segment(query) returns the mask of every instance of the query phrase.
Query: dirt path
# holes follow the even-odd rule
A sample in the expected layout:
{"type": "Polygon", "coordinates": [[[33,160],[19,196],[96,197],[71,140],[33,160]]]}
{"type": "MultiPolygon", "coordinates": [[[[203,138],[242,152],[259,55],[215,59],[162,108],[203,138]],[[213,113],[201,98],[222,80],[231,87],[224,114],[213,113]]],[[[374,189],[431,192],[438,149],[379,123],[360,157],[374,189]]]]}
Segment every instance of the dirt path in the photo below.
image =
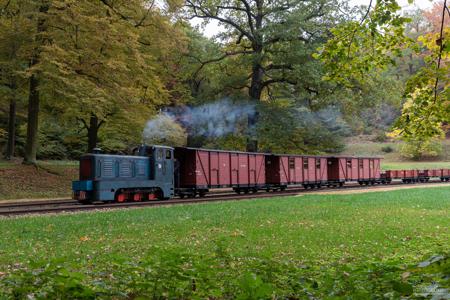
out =
{"type": "MultiPolygon", "coordinates": [[[[387,185],[388,186],[379,186],[363,188],[358,190],[344,190],[336,189],[323,191],[311,192],[306,195],[316,194],[314,195],[343,194],[341,195],[350,194],[357,194],[366,193],[379,192],[397,190],[407,189],[424,188],[450,187],[450,183],[429,183],[427,184],[413,184],[407,185],[409,184],[391,186],[387,185]]],[[[303,196],[307,194],[300,194],[297,196],[303,196]]]]}

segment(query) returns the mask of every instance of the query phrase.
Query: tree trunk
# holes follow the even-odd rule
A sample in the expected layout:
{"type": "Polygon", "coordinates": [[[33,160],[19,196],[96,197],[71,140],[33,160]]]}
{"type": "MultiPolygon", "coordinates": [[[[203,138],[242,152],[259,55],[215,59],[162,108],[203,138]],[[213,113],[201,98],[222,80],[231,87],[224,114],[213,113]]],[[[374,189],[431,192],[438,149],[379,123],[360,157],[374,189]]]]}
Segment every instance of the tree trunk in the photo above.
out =
{"type": "Polygon", "coordinates": [[[29,91],[28,113],[27,128],[27,136],[25,148],[25,158],[24,163],[31,164],[35,164],[36,162],[37,147],[38,141],[38,127],[39,105],[39,80],[36,74],[30,76],[29,91]]]}
{"type": "Polygon", "coordinates": [[[12,97],[10,101],[9,110],[8,131],[8,139],[7,146],[6,159],[10,159],[14,157],[15,151],[15,147],[16,125],[16,86],[14,81],[11,87],[12,93],[12,97]]]}
{"type": "Polygon", "coordinates": [[[95,114],[91,114],[89,125],[87,129],[88,135],[88,147],[87,151],[88,153],[92,153],[95,148],[97,147],[98,137],[98,130],[100,126],[98,118],[95,114]]]}
{"type": "MultiPolygon", "coordinates": [[[[24,163],[29,164],[35,164],[37,151],[38,141],[39,106],[40,102],[39,87],[40,81],[39,76],[39,72],[37,71],[30,76],[29,85],[28,117],[27,126],[27,136],[25,148],[25,156],[24,163]]],[[[47,13],[49,9],[49,5],[48,1],[43,1],[39,8],[39,15],[37,23],[37,29],[35,37],[35,43],[36,43],[33,56],[30,62],[30,68],[35,67],[39,63],[41,51],[41,48],[44,44],[46,39],[44,35],[47,30],[47,25],[46,18],[42,15],[47,13]]]]}
{"type": "MultiPolygon", "coordinates": [[[[257,102],[261,99],[262,92],[264,87],[263,84],[264,72],[263,68],[259,62],[255,62],[252,69],[252,76],[251,83],[249,91],[249,96],[251,100],[257,102]]],[[[246,149],[249,152],[258,152],[258,143],[256,135],[256,126],[258,122],[259,116],[257,110],[253,113],[248,115],[247,122],[248,128],[248,133],[246,149]]]]}

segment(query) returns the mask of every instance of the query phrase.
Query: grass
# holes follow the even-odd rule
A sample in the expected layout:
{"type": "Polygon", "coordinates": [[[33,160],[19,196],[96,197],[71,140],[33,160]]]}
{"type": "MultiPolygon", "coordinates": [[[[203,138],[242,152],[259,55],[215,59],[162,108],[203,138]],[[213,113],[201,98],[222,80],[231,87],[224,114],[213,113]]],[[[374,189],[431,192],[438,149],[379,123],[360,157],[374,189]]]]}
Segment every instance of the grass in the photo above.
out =
{"type": "Polygon", "coordinates": [[[0,220],[0,277],[5,295],[43,295],[48,298],[58,295],[63,298],[68,295],[105,297],[192,298],[232,298],[309,297],[327,298],[333,296],[359,295],[359,299],[388,294],[395,298],[416,292],[428,281],[408,268],[435,254],[445,254],[450,245],[450,187],[345,195],[308,195],[297,197],[152,208],[66,215],[26,217],[0,220]]]}
{"type": "Polygon", "coordinates": [[[426,169],[435,169],[446,168],[450,169],[450,161],[448,162],[395,162],[391,162],[387,161],[386,163],[383,159],[382,164],[382,168],[385,170],[390,170],[411,169],[417,169],[421,170],[426,169]]]}

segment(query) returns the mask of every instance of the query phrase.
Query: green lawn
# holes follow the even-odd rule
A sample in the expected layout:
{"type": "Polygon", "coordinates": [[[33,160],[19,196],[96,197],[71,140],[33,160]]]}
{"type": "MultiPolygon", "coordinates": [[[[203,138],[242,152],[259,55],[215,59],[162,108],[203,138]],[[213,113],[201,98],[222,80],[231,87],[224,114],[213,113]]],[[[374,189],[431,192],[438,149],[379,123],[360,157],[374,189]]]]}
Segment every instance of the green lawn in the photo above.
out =
{"type": "Polygon", "coordinates": [[[70,295],[79,298],[121,298],[142,296],[148,298],[220,298],[260,299],[276,297],[319,298],[344,297],[352,295],[357,299],[366,299],[375,295],[387,295],[393,298],[420,292],[435,279],[442,287],[449,283],[440,277],[443,267],[449,268],[448,251],[450,244],[450,187],[443,187],[347,195],[310,195],[249,201],[229,202],[51,216],[39,216],[0,220],[0,299],[2,291],[5,297],[39,295],[43,298],[66,298],[70,295]],[[414,268],[417,264],[433,256],[436,262],[425,268],[414,268]]]}
{"type": "Polygon", "coordinates": [[[450,162],[394,162],[386,161],[382,160],[382,168],[385,170],[407,169],[417,169],[421,170],[426,169],[433,169],[450,168],[450,162]]]}

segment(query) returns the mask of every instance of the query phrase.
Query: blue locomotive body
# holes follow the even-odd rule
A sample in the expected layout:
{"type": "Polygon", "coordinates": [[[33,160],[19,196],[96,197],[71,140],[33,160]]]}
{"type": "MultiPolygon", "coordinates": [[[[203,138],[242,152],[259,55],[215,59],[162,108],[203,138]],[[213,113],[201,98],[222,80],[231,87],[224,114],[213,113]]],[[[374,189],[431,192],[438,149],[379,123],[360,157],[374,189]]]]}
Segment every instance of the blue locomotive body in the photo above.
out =
{"type": "Polygon", "coordinates": [[[124,202],[130,200],[139,201],[143,200],[164,199],[168,199],[174,197],[174,171],[173,148],[161,146],[143,146],[137,149],[136,155],[122,155],[90,154],[84,155],[80,160],[80,180],[73,182],[72,186],[73,194],[73,198],[82,202],[103,201],[113,201],[124,202]]]}

